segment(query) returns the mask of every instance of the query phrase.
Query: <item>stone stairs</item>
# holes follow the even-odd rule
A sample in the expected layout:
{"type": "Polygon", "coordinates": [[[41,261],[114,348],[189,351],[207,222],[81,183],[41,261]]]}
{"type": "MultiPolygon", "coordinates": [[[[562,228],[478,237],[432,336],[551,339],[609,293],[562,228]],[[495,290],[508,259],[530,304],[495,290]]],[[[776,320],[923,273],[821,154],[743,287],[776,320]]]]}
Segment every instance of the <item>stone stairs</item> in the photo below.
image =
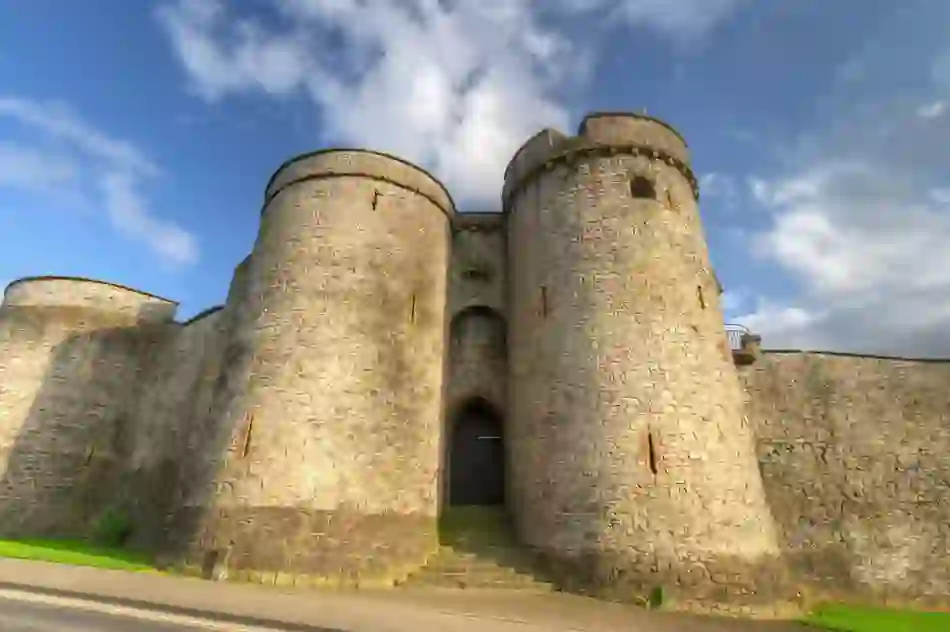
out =
{"type": "Polygon", "coordinates": [[[491,507],[464,507],[446,509],[440,525],[440,547],[424,567],[409,576],[400,586],[407,588],[435,587],[439,588],[500,589],[539,592],[555,591],[554,585],[539,577],[529,554],[517,544],[503,509],[491,507]]]}

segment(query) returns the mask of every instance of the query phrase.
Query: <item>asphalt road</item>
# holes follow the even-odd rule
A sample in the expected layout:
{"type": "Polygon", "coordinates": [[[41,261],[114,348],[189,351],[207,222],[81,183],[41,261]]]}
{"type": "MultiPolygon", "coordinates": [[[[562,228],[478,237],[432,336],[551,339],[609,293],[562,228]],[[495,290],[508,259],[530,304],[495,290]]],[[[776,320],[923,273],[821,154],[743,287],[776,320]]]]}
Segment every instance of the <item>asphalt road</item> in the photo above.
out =
{"type": "Polygon", "coordinates": [[[0,631],[5,632],[180,632],[248,630],[261,630],[261,628],[253,628],[225,623],[210,626],[208,622],[188,622],[186,617],[176,617],[177,621],[159,621],[157,615],[146,619],[129,616],[118,609],[111,611],[106,607],[95,610],[65,606],[60,604],[4,598],[0,597],[0,631]]]}

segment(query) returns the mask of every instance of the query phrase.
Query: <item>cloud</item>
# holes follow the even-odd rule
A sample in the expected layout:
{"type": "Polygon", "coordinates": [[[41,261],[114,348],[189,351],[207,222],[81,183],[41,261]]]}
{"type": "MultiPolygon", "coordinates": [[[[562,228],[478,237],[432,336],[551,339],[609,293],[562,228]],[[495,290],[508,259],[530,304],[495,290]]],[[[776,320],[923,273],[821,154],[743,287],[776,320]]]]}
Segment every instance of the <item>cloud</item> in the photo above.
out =
{"type": "Polygon", "coordinates": [[[115,228],[148,246],[165,260],[174,264],[191,264],[198,260],[198,248],[193,236],[175,225],[153,216],[141,191],[144,181],[161,174],[161,170],[131,143],[113,138],[82,121],[62,104],[43,103],[17,97],[0,96],[0,117],[11,118],[64,146],[58,151],[11,143],[0,144],[0,185],[45,194],[60,200],[86,200],[87,196],[82,175],[91,174],[100,184],[101,202],[115,228]]]}
{"type": "Polygon", "coordinates": [[[944,101],[936,101],[919,106],[917,111],[917,115],[922,118],[929,119],[936,118],[944,115],[947,110],[947,103],[944,101]]]}
{"type": "MultiPolygon", "coordinates": [[[[211,102],[233,95],[305,96],[320,110],[327,143],[349,144],[392,152],[433,170],[447,185],[462,206],[482,209],[497,206],[505,167],[521,143],[548,125],[569,131],[572,92],[581,95],[595,52],[551,25],[559,18],[603,18],[606,2],[566,0],[540,5],[530,0],[404,0],[272,0],[269,11],[254,15],[233,14],[221,0],[179,0],[162,5],[155,13],[197,95],[211,102]]],[[[732,0],[625,1],[615,8],[628,24],[653,28],[667,35],[684,30],[696,35],[722,20],[739,3],[732,0]]]]}
{"type": "Polygon", "coordinates": [[[740,202],[744,193],[733,177],[727,174],[711,172],[702,175],[699,179],[699,184],[701,193],[704,200],[719,200],[726,210],[734,210],[740,202]]]}
{"type": "Polygon", "coordinates": [[[0,146],[0,186],[10,186],[35,191],[48,192],[53,191],[62,186],[75,183],[79,170],[78,165],[68,157],[41,152],[35,148],[16,143],[2,142],[0,146]]]}
{"type": "Polygon", "coordinates": [[[599,13],[611,22],[622,22],[634,27],[641,26],[648,27],[681,44],[692,43],[703,37],[730,17],[744,4],[749,3],[745,0],[555,0],[560,6],[569,11],[579,13],[599,13]]]}
{"type": "Polygon", "coordinates": [[[766,346],[819,348],[923,356],[950,356],[950,247],[950,208],[942,166],[950,162],[950,122],[923,129],[917,113],[896,108],[883,118],[880,110],[868,109],[866,119],[857,116],[829,130],[823,143],[806,143],[798,161],[774,179],[752,179],[750,186],[754,198],[771,216],[771,226],[753,237],[753,255],[778,264],[799,283],[802,293],[796,300],[784,305],[764,298],[756,310],[738,320],[763,333],[766,346]]]}

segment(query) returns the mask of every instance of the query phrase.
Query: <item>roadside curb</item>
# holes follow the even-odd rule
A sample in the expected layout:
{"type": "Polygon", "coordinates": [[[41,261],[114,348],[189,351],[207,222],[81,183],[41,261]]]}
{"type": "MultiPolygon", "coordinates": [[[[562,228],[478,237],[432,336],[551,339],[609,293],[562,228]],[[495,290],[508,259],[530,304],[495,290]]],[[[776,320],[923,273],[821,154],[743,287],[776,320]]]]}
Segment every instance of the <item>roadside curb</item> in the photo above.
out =
{"type": "Polygon", "coordinates": [[[271,619],[226,613],[172,605],[144,600],[107,596],[80,591],[68,590],[27,585],[12,582],[0,581],[0,590],[52,597],[78,600],[112,606],[117,606],[156,613],[162,613],[242,626],[266,628],[275,628],[289,632],[349,632],[341,628],[331,628],[271,619]]]}

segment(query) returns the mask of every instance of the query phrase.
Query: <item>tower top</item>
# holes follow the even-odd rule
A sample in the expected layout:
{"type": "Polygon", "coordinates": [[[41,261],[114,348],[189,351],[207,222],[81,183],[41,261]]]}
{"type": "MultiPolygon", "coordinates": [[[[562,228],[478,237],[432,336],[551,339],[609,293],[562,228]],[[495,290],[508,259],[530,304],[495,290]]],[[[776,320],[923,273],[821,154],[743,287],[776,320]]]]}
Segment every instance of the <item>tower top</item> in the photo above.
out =
{"type": "Polygon", "coordinates": [[[686,140],[671,125],[657,118],[638,113],[619,113],[604,112],[588,114],[580,123],[577,136],[569,137],[556,130],[546,128],[531,138],[518,150],[506,169],[502,199],[504,208],[508,209],[510,196],[541,169],[549,168],[558,162],[572,160],[580,154],[587,155],[621,153],[643,155],[668,164],[680,171],[689,182],[698,200],[698,184],[689,165],[690,158],[686,140]]]}

